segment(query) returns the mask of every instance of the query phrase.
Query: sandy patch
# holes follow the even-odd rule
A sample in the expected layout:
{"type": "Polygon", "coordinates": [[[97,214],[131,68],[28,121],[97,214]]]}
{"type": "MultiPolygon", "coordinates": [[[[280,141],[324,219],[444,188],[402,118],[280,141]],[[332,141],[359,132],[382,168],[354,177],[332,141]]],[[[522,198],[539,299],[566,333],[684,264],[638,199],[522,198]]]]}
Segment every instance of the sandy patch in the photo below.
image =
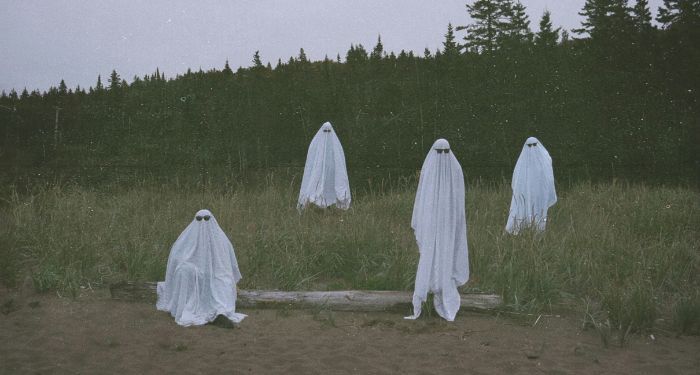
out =
{"type": "Polygon", "coordinates": [[[697,373],[700,366],[700,338],[655,334],[655,341],[648,336],[633,335],[624,347],[614,346],[604,348],[596,331],[580,331],[580,322],[575,316],[541,317],[536,326],[530,326],[535,319],[524,321],[502,316],[461,312],[452,324],[433,316],[414,321],[404,321],[399,313],[348,313],[306,310],[255,310],[241,311],[249,315],[237,328],[227,329],[211,326],[185,328],[177,326],[168,314],[158,311],[150,304],[113,301],[103,292],[89,292],[74,300],[51,295],[15,294],[0,290],[0,302],[4,307],[0,314],[0,373],[60,374],[65,373],[187,373],[266,374],[270,373],[317,374],[337,373],[382,374],[410,373],[415,374],[685,374],[697,373]]]}

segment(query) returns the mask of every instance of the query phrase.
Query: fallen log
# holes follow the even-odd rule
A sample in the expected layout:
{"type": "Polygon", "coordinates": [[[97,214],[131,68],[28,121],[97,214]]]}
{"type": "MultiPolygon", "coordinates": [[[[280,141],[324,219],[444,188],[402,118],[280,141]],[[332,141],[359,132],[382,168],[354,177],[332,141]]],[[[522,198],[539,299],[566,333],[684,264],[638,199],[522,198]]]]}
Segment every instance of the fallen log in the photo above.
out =
{"type": "MultiPolygon", "coordinates": [[[[375,311],[408,310],[412,305],[412,292],[406,291],[281,291],[259,290],[238,290],[237,307],[246,308],[277,308],[281,307],[296,308],[320,307],[338,311],[375,311]]],[[[148,301],[155,302],[156,296],[156,282],[121,282],[110,286],[110,292],[113,299],[129,301],[148,301]]],[[[499,295],[474,293],[472,294],[461,294],[461,307],[468,310],[489,310],[498,306],[503,302],[499,295]]]]}

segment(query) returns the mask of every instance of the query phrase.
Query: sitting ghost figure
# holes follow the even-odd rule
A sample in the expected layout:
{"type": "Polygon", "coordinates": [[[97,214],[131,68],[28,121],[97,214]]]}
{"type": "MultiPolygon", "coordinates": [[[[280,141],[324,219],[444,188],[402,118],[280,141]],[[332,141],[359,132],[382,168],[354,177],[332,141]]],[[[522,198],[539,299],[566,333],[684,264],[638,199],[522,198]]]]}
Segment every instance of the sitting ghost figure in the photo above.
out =
{"type": "Polygon", "coordinates": [[[461,166],[450,149],[449,143],[441,138],[434,143],[423,164],[415,200],[411,224],[414,231],[420,255],[413,297],[414,314],[405,319],[415,319],[420,316],[422,303],[426,301],[428,293],[432,291],[435,309],[440,316],[449,321],[453,321],[460,307],[461,298],[457,288],[469,280],[469,270],[465,202],[465,185],[461,166]]]}
{"type": "Polygon", "coordinates": [[[531,137],[526,140],[516,164],[512,180],[512,197],[509,215],[505,230],[512,234],[518,234],[522,229],[530,227],[540,231],[545,229],[548,208],[555,204],[557,200],[555,188],[551,157],[545,148],[537,138],[531,137]]]}
{"type": "Polygon", "coordinates": [[[321,208],[325,208],[335,204],[338,208],[346,210],[350,207],[351,197],[343,149],[330,123],[326,122],[321,127],[312,140],[308,150],[306,162],[297,207],[300,212],[310,203],[314,204],[321,208]]]}
{"type": "Polygon", "coordinates": [[[237,294],[236,285],[241,277],[233,246],[209,210],[201,210],[196,213],[195,218],[180,235],[171,249],[167,265],[165,281],[157,283],[157,309],[171,313],[177,324],[184,326],[205,324],[214,320],[219,314],[237,323],[244,319],[246,315],[235,312],[237,294]]]}

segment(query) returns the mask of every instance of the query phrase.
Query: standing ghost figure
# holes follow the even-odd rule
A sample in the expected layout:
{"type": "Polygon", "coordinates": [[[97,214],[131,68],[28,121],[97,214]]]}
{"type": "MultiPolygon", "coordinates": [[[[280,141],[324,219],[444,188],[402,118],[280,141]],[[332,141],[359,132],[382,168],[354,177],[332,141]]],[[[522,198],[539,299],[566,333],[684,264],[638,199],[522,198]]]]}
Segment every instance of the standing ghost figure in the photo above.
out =
{"type": "Polygon", "coordinates": [[[413,298],[414,314],[406,319],[415,319],[420,316],[422,303],[426,301],[429,291],[434,294],[434,306],[439,315],[449,321],[453,321],[460,307],[461,299],[457,288],[469,280],[469,270],[465,202],[465,185],[461,166],[450,149],[449,143],[443,139],[439,139],[433,145],[426,158],[422,168],[415,200],[411,225],[414,230],[420,254],[413,298]]]}
{"type": "Polygon", "coordinates": [[[184,326],[201,325],[214,320],[218,315],[222,315],[234,322],[239,322],[247,316],[235,312],[237,294],[236,285],[241,277],[233,246],[209,210],[201,210],[196,213],[195,218],[180,235],[171,249],[167,265],[165,281],[157,283],[157,309],[171,313],[177,324],[184,326]]]}
{"type": "Polygon", "coordinates": [[[349,208],[351,200],[350,190],[343,149],[330,123],[326,121],[313,138],[309,147],[297,207],[300,213],[310,202],[322,208],[328,207],[334,204],[339,208],[345,210],[349,208]]]}
{"type": "Polygon", "coordinates": [[[557,200],[554,182],[552,160],[546,149],[536,137],[530,137],[525,142],[515,167],[512,180],[512,197],[509,215],[505,230],[512,234],[518,234],[523,228],[532,227],[542,232],[545,228],[548,208],[555,204],[557,200]]]}

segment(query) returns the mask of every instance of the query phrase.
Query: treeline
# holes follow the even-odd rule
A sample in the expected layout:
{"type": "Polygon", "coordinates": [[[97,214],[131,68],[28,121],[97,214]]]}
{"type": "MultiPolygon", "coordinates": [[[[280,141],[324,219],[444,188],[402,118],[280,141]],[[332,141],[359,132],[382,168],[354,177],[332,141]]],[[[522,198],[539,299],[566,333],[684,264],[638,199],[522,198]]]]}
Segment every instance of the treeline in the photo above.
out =
{"type": "Polygon", "coordinates": [[[585,20],[574,35],[553,26],[547,11],[539,21],[539,32],[533,32],[523,4],[509,0],[476,0],[465,6],[474,23],[464,26],[448,26],[442,49],[417,54],[403,51],[397,53],[385,51],[380,37],[372,49],[353,44],[345,55],[310,62],[302,48],[298,56],[264,65],[259,51],[253,57],[252,66],[232,71],[227,62],[222,70],[190,71],[169,79],[160,71],[127,82],[114,70],[104,84],[100,76],[93,87],[69,89],[64,81],[45,92],[4,92],[0,98],[1,162],[5,171],[49,170],[68,173],[129,168],[165,176],[226,171],[237,173],[253,168],[302,167],[310,139],[324,121],[332,122],[344,146],[349,170],[369,176],[391,169],[412,173],[419,169],[428,148],[437,137],[448,138],[469,177],[509,176],[525,137],[537,136],[550,151],[560,175],[595,177],[654,175],[670,182],[694,180],[698,178],[700,133],[698,103],[700,72],[700,1],[665,0],[654,27],[647,0],[638,0],[629,6],[625,0],[587,0],[581,12],[585,20]]]}

